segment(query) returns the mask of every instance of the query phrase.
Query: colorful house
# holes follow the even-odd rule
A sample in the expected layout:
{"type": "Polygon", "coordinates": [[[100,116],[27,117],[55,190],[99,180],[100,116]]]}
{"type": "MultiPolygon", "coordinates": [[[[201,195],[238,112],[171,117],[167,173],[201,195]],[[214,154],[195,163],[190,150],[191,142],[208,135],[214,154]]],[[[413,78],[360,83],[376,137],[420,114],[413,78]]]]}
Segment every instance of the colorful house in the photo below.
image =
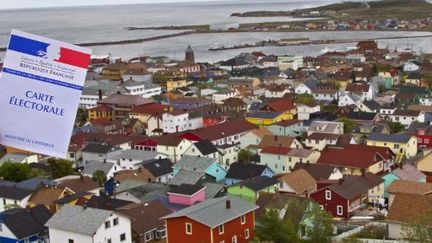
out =
{"type": "Polygon", "coordinates": [[[410,164],[401,164],[401,167],[398,168],[394,170],[383,176],[381,177],[384,179],[385,197],[388,198],[388,196],[387,189],[392,182],[396,180],[412,181],[417,182],[421,182],[425,183],[426,181],[427,176],[417,169],[417,168],[410,164]]]}
{"type": "Polygon", "coordinates": [[[235,197],[229,197],[225,196],[218,198],[210,199],[163,217],[166,222],[167,232],[166,243],[189,242],[199,242],[218,243],[223,242],[246,243],[250,242],[254,238],[255,218],[255,210],[259,207],[254,204],[235,197]]]}
{"type": "Polygon", "coordinates": [[[88,114],[88,119],[90,120],[94,120],[102,118],[105,118],[111,120],[113,117],[113,111],[109,106],[105,105],[100,105],[98,106],[87,110],[88,114]]]}
{"type": "Polygon", "coordinates": [[[199,157],[187,155],[183,155],[181,159],[177,163],[173,165],[173,175],[176,176],[180,169],[192,171],[203,172],[213,177],[215,177],[217,182],[225,179],[226,174],[226,170],[218,163],[218,159],[215,158],[199,157]]]}
{"type": "Polygon", "coordinates": [[[198,185],[180,184],[182,185],[174,186],[174,184],[168,192],[167,191],[168,197],[169,204],[170,203],[183,205],[187,205],[190,206],[203,201],[205,200],[205,191],[206,187],[204,186],[198,185]]]}
{"type": "Polygon", "coordinates": [[[277,190],[277,186],[279,182],[276,179],[265,176],[260,176],[250,179],[244,180],[236,184],[229,186],[227,190],[229,194],[236,196],[243,199],[255,203],[258,198],[260,192],[264,192],[275,193],[277,190]]]}
{"type": "Polygon", "coordinates": [[[410,158],[417,156],[417,137],[405,134],[382,134],[374,133],[369,136],[366,140],[368,146],[388,147],[397,156],[395,162],[398,163],[402,160],[403,157],[410,158]]]}
{"type": "Polygon", "coordinates": [[[237,162],[232,164],[228,170],[225,180],[225,184],[228,185],[232,185],[240,182],[244,180],[250,179],[255,177],[262,176],[273,177],[274,173],[268,166],[245,162],[237,162]]]}
{"type": "Polygon", "coordinates": [[[285,120],[293,120],[297,112],[296,108],[294,104],[291,100],[282,98],[275,101],[270,102],[263,106],[259,111],[255,112],[248,113],[246,116],[246,120],[251,123],[257,125],[261,127],[265,127],[285,120]]]}

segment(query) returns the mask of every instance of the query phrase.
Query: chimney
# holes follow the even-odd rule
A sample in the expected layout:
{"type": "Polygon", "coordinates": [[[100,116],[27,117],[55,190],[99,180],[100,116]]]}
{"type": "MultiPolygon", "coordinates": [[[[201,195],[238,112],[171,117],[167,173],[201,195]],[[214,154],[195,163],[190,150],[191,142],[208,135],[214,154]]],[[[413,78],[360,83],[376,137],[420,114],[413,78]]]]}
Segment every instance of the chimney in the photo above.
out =
{"type": "Polygon", "coordinates": [[[361,171],[363,177],[364,175],[365,177],[365,171],[364,167],[361,171]]]}
{"type": "Polygon", "coordinates": [[[83,181],[83,176],[84,175],[80,174],[80,180],[83,181]]]}
{"type": "Polygon", "coordinates": [[[231,207],[231,203],[230,199],[227,199],[226,202],[226,209],[230,209],[231,207]]]}
{"type": "Polygon", "coordinates": [[[138,169],[138,172],[141,172],[142,170],[140,166],[138,169]]]}
{"type": "Polygon", "coordinates": [[[344,181],[343,177],[342,179],[341,177],[338,182],[339,182],[339,185],[342,185],[344,181]]]}
{"type": "Polygon", "coordinates": [[[82,206],[84,210],[87,209],[87,204],[85,202],[82,206]]]}
{"type": "Polygon", "coordinates": [[[98,96],[99,100],[102,100],[103,96],[103,93],[101,89],[99,89],[98,92],[98,96]]]}

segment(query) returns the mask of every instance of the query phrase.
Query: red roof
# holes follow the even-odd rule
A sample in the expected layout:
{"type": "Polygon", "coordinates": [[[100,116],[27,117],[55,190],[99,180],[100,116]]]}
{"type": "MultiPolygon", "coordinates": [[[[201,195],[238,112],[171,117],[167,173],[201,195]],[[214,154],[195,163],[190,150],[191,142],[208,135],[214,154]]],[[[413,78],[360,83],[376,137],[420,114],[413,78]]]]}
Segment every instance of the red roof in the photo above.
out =
{"type": "Polygon", "coordinates": [[[278,126],[286,127],[297,124],[302,123],[304,122],[297,119],[293,119],[291,120],[284,120],[277,123],[274,125],[280,125],[278,126]]]}
{"type": "Polygon", "coordinates": [[[155,104],[146,104],[134,107],[130,112],[133,113],[149,114],[153,115],[157,114],[161,114],[165,111],[169,109],[169,106],[167,105],[158,104],[154,103],[155,104]]]}
{"type": "Polygon", "coordinates": [[[80,146],[84,146],[86,142],[97,141],[101,141],[108,142],[113,145],[119,145],[124,143],[137,141],[143,139],[143,136],[133,136],[117,134],[94,133],[93,133],[79,132],[77,133],[71,137],[71,143],[76,144],[80,146]]]}
{"type": "Polygon", "coordinates": [[[116,123],[107,118],[101,118],[97,119],[94,119],[89,122],[93,125],[97,125],[106,126],[113,124],[114,123],[116,123]]]}
{"type": "Polygon", "coordinates": [[[260,109],[262,110],[260,111],[266,111],[281,112],[285,112],[294,109],[295,107],[292,101],[288,99],[278,99],[280,100],[273,101],[268,103],[260,109]]]}
{"type": "Polygon", "coordinates": [[[363,83],[364,82],[360,83],[351,83],[347,85],[346,90],[346,91],[358,93],[364,92],[368,92],[369,90],[369,85],[367,83],[363,83]]]}
{"type": "Polygon", "coordinates": [[[385,159],[379,154],[381,153],[376,152],[374,148],[369,148],[365,145],[359,145],[355,146],[348,146],[344,148],[338,148],[334,147],[323,150],[319,159],[317,162],[319,164],[326,164],[336,166],[341,166],[355,168],[367,168],[372,165],[385,159]]]}
{"type": "Polygon", "coordinates": [[[261,153],[275,154],[282,155],[287,155],[291,149],[292,148],[286,147],[277,147],[271,146],[269,147],[264,147],[261,151],[261,153]]]}
{"type": "Polygon", "coordinates": [[[88,111],[103,112],[108,112],[112,110],[109,106],[105,105],[99,105],[99,106],[89,109],[88,110],[88,111]]]}

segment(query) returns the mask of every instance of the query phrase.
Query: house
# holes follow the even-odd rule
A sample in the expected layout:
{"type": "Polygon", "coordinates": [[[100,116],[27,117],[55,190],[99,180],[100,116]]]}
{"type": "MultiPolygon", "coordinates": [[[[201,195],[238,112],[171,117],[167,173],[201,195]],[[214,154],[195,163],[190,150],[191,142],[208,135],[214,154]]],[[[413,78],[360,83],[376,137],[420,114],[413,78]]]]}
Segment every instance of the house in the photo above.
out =
{"type": "Polygon", "coordinates": [[[194,109],[209,105],[211,104],[211,100],[203,98],[190,98],[186,97],[184,98],[180,98],[174,99],[170,101],[170,105],[172,106],[174,110],[187,110],[194,109]]]}
{"type": "Polygon", "coordinates": [[[113,144],[107,143],[98,143],[92,142],[87,144],[82,150],[82,157],[83,159],[82,163],[84,164],[85,162],[92,161],[102,162],[106,161],[111,157],[112,157],[117,154],[121,154],[121,150],[123,150],[118,146],[113,144]]]}
{"type": "Polygon", "coordinates": [[[139,243],[143,243],[160,240],[166,238],[166,231],[165,222],[159,218],[172,213],[170,209],[165,206],[160,200],[154,200],[144,204],[130,204],[123,207],[117,209],[117,212],[130,218],[131,219],[132,235],[132,242],[139,243]]]}
{"type": "Polygon", "coordinates": [[[418,141],[418,144],[417,142],[419,148],[431,148],[432,146],[432,126],[426,123],[422,124],[412,124],[408,130],[407,129],[408,134],[412,135],[416,137],[418,141]]]}
{"type": "Polygon", "coordinates": [[[392,113],[394,114],[389,115],[391,121],[394,122],[399,122],[406,127],[409,127],[413,122],[417,122],[421,123],[425,122],[425,113],[422,111],[411,110],[403,109],[397,109],[392,113]]]}
{"type": "Polygon", "coordinates": [[[393,165],[394,154],[389,150],[390,149],[363,145],[350,145],[343,148],[335,147],[330,147],[323,150],[320,157],[317,162],[319,164],[326,164],[340,168],[343,173],[347,175],[360,175],[365,172],[369,172],[375,174],[379,174],[389,170],[391,165],[393,165]],[[357,156],[353,156],[354,153],[357,156]]]}
{"type": "Polygon", "coordinates": [[[113,155],[108,155],[108,157],[107,161],[110,162],[115,163],[123,169],[127,169],[131,170],[136,169],[140,167],[143,161],[147,161],[157,159],[162,159],[166,158],[166,155],[157,153],[158,152],[145,150],[129,149],[125,149],[118,153],[112,154],[113,155]]]}
{"type": "Polygon", "coordinates": [[[171,186],[171,189],[167,192],[168,196],[168,199],[169,203],[190,206],[203,201],[206,199],[205,196],[205,191],[206,187],[201,185],[181,184],[179,185],[175,185],[171,186]]]}
{"type": "Polygon", "coordinates": [[[398,180],[421,182],[425,183],[426,181],[427,176],[416,168],[416,167],[410,164],[400,164],[402,165],[398,168],[390,172],[383,176],[382,177],[384,180],[384,185],[386,193],[385,192],[385,197],[388,198],[388,195],[387,190],[389,186],[393,181],[398,180]]]}
{"type": "Polygon", "coordinates": [[[297,113],[296,108],[293,102],[289,99],[281,98],[283,99],[278,99],[274,101],[269,102],[263,106],[256,112],[251,112],[246,115],[246,120],[251,123],[257,125],[261,127],[265,127],[284,120],[292,120],[297,113]]]}
{"type": "Polygon", "coordinates": [[[97,104],[102,105],[109,106],[112,110],[112,119],[125,119],[129,117],[129,113],[133,108],[137,106],[152,103],[154,102],[150,100],[137,95],[114,94],[98,101],[97,104]]]}
{"type": "Polygon", "coordinates": [[[297,163],[294,167],[292,171],[297,171],[295,170],[303,169],[317,181],[335,181],[340,179],[344,176],[342,172],[336,167],[331,166],[323,164],[300,163],[299,163],[297,163]]]}
{"type": "Polygon", "coordinates": [[[187,80],[186,80],[182,78],[178,77],[179,78],[172,78],[166,81],[166,88],[168,92],[175,90],[179,88],[186,87],[187,85],[187,80]]]}
{"type": "Polygon", "coordinates": [[[29,164],[34,163],[38,163],[39,159],[37,154],[31,154],[25,153],[27,154],[17,153],[11,153],[7,152],[0,160],[0,165],[4,163],[5,162],[22,163],[29,164]]]}
{"type": "Polygon", "coordinates": [[[425,216],[430,214],[429,213],[432,209],[432,196],[430,195],[413,194],[405,193],[397,193],[392,204],[389,208],[386,220],[388,227],[388,236],[393,239],[403,239],[404,237],[403,233],[404,233],[403,226],[410,223],[414,222],[420,219],[429,226],[430,226],[429,218],[426,220],[425,216]]]}
{"type": "Polygon", "coordinates": [[[331,146],[335,146],[337,143],[340,137],[344,136],[340,134],[322,133],[315,132],[317,133],[313,133],[305,138],[305,143],[306,147],[313,149],[311,150],[321,151],[325,149],[328,145],[331,146]]]}
{"type": "Polygon", "coordinates": [[[257,148],[258,144],[260,144],[264,136],[273,134],[267,129],[269,128],[265,128],[261,127],[263,128],[257,128],[249,131],[240,137],[240,148],[243,149],[252,149],[257,148]]]}
{"type": "Polygon", "coordinates": [[[69,178],[59,181],[58,186],[61,187],[67,188],[74,192],[75,193],[90,192],[95,194],[99,193],[99,189],[100,187],[98,183],[94,181],[91,177],[87,176],[80,175],[75,178],[69,178]]]}
{"type": "Polygon", "coordinates": [[[215,145],[208,140],[202,140],[192,144],[185,152],[184,155],[187,155],[199,157],[205,157],[210,158],[219,159],[220,152],[219,151],[215,145]]]}
{"type": "Polygon", "coordinates": [[[375,89],[374,91],[373,86],[365,82],[355,82],[357,83],[352,83],[348,84],[345,90],[345,92],[349,93],[350,94],[355,94],[359,96],[361,101],[368,100],[373,100],[376,94],[375,93],[375,89]]]}
{"type": "Polygon", "coordinates": [[[101,209],[84,206],[79,206],[65,205],[45,224],[49,229],[49,236],[50,242],[88,243],[99,242],[119,242],[132,243],[131,226],[131,221],[128,217],[110,210],[101,209]]]}
{"type": "Polygon", "coordinates": [[[298,113],[298,119],[301,120],[309,120],[311,114],[315,113],[320,112],[321,108],[319,104],[314,101],[315,102],[306,103],[308,104],[298,103],[296,104],[298,113]]]}
{"type": "Polygon", "coordinates": [[[155,159],[153,160],[145,161],[142,165],[142,170],[146,170],[151,176],[151,182],[166,183],[168,183],[172,177],[172,164],[171,160],[167,159],[155,159]]]}
{"type": "Polygon", "coordinates": [[[0,185],[0,212],[2,212],[10,208],[11,207],[17,207],[24,208],[28,205],[28,201],[33,192],[33,190],[24,189],[17,187],[13,185],[12,186],[4,185],[0,185]]]}
{"type": "Polygon", "coordinates": [[[319,133],[338,134],[344,134],[343,125],[344,124],[340,122],[320,121],[313,121],[311,125],[309,126],[307,130],[307,134],[308,136],[312,134],[313,133],[319,133]]]}
{"type": "Polygon", "coordinates": [[[296,85],[294,90],[296,94],[312,94],[313,89],[317,86],[321,84],[322,83],[318,80],[316,79],[309,79],[304,82],[300,83],[297,86],[296,85]]]}
{"type": "Polygon", "coordinates": [[[212,243],[227,242],[246,243],[254,238],[255,218],[255,210],[259,207],[251,203],[238,198],[225,196],[220,198],[210,199],[161,218],[165,220],[167,229],[167,243],[180,242],[205,242],[212,243]]]}
{"type": "Polygon", "coordinates": [[[330,103],[337,100],[339,96],[339,90],[331,85],[320,85],[315,87],[314,87],[312,91],[312,94],[317,102],[320,103],[330,103]]]}
{"type": "Polygon", "coordinates": [[[198,185],[206,183],[216,183],[216,177],[210,175],[203,171],[196,171],[185,169],[180,169],[177,174],[175,174],[169,183],[171,185],[178,185],[185,184],[198,185]]]}
{"type": "Polygon", "coordinates": [[[317,190],[317,182],[306,170],[302,169],[297,170],[290,173],[282,174],[275,177],[279,182],[279,191],[307,197],[313,192],[317,190]]]}
{"type": "Polygon", "coordinates": [[[238,162],[231,164],[231,165],[227,172],[225,180],[225,184],[229,186],[240,182],[244,180],[250,179],[255,177],[262,176],[272,177],[274,176],[274,172],[267,166],[248,162],[238,162]]]}
{"type": "Polygon", "coordinates": [[[338,102],[338,106],[341,107],[353,105],[354,106],[358,106],[360,105],[362,101],[361,97],[356,94],[346,93],[339,98],[338,102]]]}
{"type": "Polygon", "coordinates": [[[405,193],[415,195],[430,195],[432,192],[432,183],[427,183],[414,181],[400,180],[395,180],[388,186],[387,190],[388,198],[388,204],[390,208],[391,208],[394,201],[396,195],[400,193],[405,193]]]}
{"type": "Polygon", "coordinates": [[[245,180],[244,180],[230,186],[228,186],[227,190],[228,194],[233,195],[245,200],[252,202],[256,202],[259,196],[259,192],[267,192],[274,193],[277,191],[277,187],[279,183],[276,179],[270,177],[264,176],[260,176],[245,180]]]}
{"type": "Polygon", "coordinates": [[[379,103],[373,100],[366,100],[357,106],[357,110],[362,112],[373,113],[379,113],[381,107],[379,103]]]}
{"type": "Polygon", "coordinates": [[[118,171],[122,170],[121,167],[117,166],[115,163],[109,162],[89,161],[85,161],[82,168],[82,174],[88,176],[92,177],[95,172],[98,171],[102,171],[106,177],[108,179],[114,176],[114,173],[118,171]]]}
{"type": "Polygon", "coordinates": [[[187,155],[183,155],[183,157],[176,163],[172,166],[173,170],[173,174],[175,177],[181,169],[184,170],[203,172],[211,176],[215,177],[217,182],[224,180],[226,175],[226,170],[219,164],[218,160],[214,158],[200,157],[193,156],[187,155]]]}
{"type": "Polygon", "coordinates": [[[319,152],[306,149],[289,148],[285,147],[272,146],[268,146],[263,148],[260,153],[260,164],[266,165],[276,173],[286,173],[291,171],[294,167],[296,163],[316,163],[316,162],[320,156],[319,152]]]}
{"type": "Polygon", "coordinates": [[[295,119],[291,120],[286,120],[267,126],[268,131],[270,131],[273,135],[280,136],[299,137],[304,131],[305,133],[305,129],[303,125],[303,121],[295,119]]]}
{"type": "Polygon", "coordinates": [[[399,163],[401,159],[405,156],[407,158],[411,158],[417,156],[417,141],[416,137],[405,134],[384,134],[372,133],[366,140],[367,145],[370,146],[386,147],[392,150],[392,151],[397,157],[395,161],[397,163],[399,163]]]}
{"type": "Polygon", "coordinates": [[[43,225],[51,218],[52,214],[49,210],[42,206],[38,206],[29,209],[17,208],[8,210],[0,213],[1,222],[0,241],[5,243],[14,242],[48,242],[48,229],[43,225]]]}
{"type": "Polygon", "coordinates": [[[175,110],[169,113],[163,113],[162,117],[163,127],[163,131],[166,133],[176,133],[185,131],[190,130],[194,130],[203,127],[203,118],[201,114],[197,112],[189,112],[186,110],[175,110]]]}
{"type": "Polygon", "coordinates": [[[366,173],[361,176],[347,176],[335,183],[320,189],[310,195],[310,197],[335,217],[349,219],[354,210],[364,207],[363,202],[370,203],[374,205],[378,204],[383,205],[384,203],[384,185],[383,180],[378,176],[370,173],[366,173]]]}
{"type": "Polygon", "coordinates": [[[164,136],[152,137],[147,141],[149,141],[151,146],[152,145],[156,145],[156,150],[158,153],[165,154],[169,159],[175,163],[180,160],[181,157],[184,153],[192,144],[192,142],[182,137],[180,137],[176,135],[162,135],[164,136]]]}
{"type": "Polygon", "coordinates": [[[40,186],[31,196],[28,200],[28,206],[30,207],[34,207],[40,205],[42,205],[54,213],[58,210],[58,206],[56,205],[56,201],[65,197],[75,194],[76,193],[66,187],[60,186],[50,186],[46,185],[44,186],[40,186]]]}
{"type": "Polygon", "coordinates": [[[219,151],[220,152],[219,157],[219,163],[226,169],[228,169],[232,163],[238,161],[238,154],[240,150],[240,143],[236,143],[238,144],[230,144],[218,145],[217,148],[219,151]]]}
{"type": "Polygon", "coordinates": [[[213,126],[201,128],[196,130],[187,132],[179,136],[193,142],[203,140],[207,140],[211,141],[214,145],[235,144],[240,143],[240,137],[252,130],[258,127],[244,120],[239,120],[227,121],[213,126]]]}
{"type": "Polygon", "coordinates": [[[229,111],[242,112],[247,110],[247,105],[242,99],[238,98],[229,98],[225,100],[224,101],[222,106],[225,110],[229,111]]]}
{"type": "Polygon", "coordinates": [[[291,137],[285,136],[269,135],[265,135],[261,141],[258,145],[258,148],[261,149],[268,147],[276,147],[295,148],[303,148],[303,145],[296,139],[291,137]]]}

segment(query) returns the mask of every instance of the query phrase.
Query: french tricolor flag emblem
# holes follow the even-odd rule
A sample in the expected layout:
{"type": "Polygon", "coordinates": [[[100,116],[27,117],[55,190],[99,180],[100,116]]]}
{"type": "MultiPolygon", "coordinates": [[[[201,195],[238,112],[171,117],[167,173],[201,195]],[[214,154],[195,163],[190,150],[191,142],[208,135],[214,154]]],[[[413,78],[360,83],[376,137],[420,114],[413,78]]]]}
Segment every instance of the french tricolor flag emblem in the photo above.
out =
{"type": "Polygon", "coordinates": [[[9,43],[8,49],[14,51],[19,52],[57,62],[81,68],[86,68],[87,70],[90,58],[90,54],[81,52],[60,46],[58,46],[31,39],[16,35],[11,35],[11,39],[9,43]]]}

